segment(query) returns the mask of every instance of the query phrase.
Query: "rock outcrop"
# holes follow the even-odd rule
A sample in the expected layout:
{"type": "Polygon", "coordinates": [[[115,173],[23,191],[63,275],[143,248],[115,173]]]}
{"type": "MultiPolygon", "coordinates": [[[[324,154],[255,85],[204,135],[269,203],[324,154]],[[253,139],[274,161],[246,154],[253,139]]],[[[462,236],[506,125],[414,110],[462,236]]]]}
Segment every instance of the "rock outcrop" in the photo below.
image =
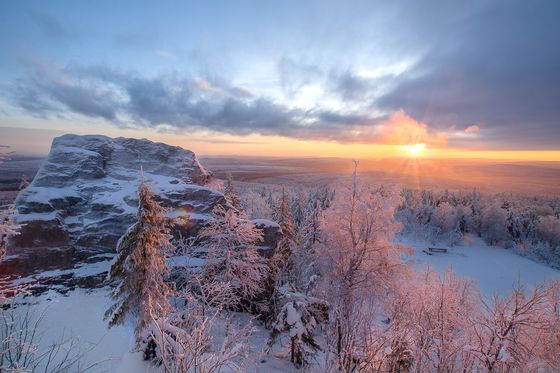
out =
{"type": "MultiPolygon", "coordinates": [[[[143,139],[115,138],[93,135],[84,136],[64,135],[54,139],[49,156],[41,167],[31,185],[21,192],[16,199],[16,222],[25,224],[20,234],[12,240],[9,250],[12,254],[35,251],[40,248],[66,251],[71,250],[86,256],[107,252],[114,252],[117,240],[135,220],[137,208],[137,188],[142,177],[149,183],[162,204],[170,208],[172,216],[188,216],[189,224],[176,228],[184,235],[197,230],[209,217],[210,211],[218,204],[226,204],[223,194],[207,187],[212,175],[201,166],[193,152],[180,148],[143,139]]],[[[258,225],[266,226],[264,246],[273,244],[281,235],[279,227],[274,223],[266,224],[259,220],[258,225]]]]}

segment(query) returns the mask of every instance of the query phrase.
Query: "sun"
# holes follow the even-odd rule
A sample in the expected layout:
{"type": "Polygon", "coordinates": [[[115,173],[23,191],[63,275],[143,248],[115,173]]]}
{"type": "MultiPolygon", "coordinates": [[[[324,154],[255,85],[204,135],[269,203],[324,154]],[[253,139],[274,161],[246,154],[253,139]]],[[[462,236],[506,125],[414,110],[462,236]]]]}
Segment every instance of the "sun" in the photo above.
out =
{"type": "Polygon", "coordinates": [[[420,155],[424,150],[425,148],[425,144],[417,144],[413,145],[406,145],[401,147],[408,152],[409,156],[416,157],[420,155]]]}

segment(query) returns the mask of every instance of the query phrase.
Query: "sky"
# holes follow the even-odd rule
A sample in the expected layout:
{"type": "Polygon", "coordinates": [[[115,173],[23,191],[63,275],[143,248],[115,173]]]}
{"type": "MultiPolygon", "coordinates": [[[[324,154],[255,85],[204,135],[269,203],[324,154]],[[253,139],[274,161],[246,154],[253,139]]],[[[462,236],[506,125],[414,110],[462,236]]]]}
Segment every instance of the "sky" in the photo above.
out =
{"type": "Polygon", "coordinates": [[[186,147],[200,154],[378,157],[420,154],[424,156],[560,160],[560,1],[276,1],[160,1],[154,2],[110,1],[54,1],[44,2],[34,1],[0,2],[0,144],[10,146],[19,153],[47,153],[52,137],[69,132],[148,138],[186,147]]]}

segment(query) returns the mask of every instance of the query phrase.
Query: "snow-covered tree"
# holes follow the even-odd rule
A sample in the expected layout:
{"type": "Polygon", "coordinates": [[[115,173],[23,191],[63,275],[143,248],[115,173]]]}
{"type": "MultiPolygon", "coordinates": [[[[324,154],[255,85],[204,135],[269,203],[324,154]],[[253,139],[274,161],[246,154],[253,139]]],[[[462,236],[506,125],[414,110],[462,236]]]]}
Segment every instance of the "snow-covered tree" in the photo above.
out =
{"type": "Polygon", "coordinates": [[[284,334],[288,335],[290,342],[290,358],[292,363],[298,368],[309,365],[311,359],[320,348],[315,335],[318,325],[325,321],[328,307],[326,302],[320,299],[308,296],[290,289],[288,285],[284,285],[279,291],[279,298],[281,302],[280,310],[272,327],[269,345],[271,346],[284,334]]]}
{"type": "Polygon", "coordinates": [[[483,238],[491,245],[502,243],[508,240],[507,223],[507,212],[499,202],[500,201],[494,201],[493,203],[486,206],[482,213],[482,220],[481,229],[483,238]]]}
{"type": "Polygon", "coordinates": [[[236,293],[238,302],[249,301],[263,291],[265,280],[268,274],[268,267],[265,259],[259,255],[256,245],[263,237],[262,231],[249,221],[232,209],[227,209],[219,205],[212,210],[212,217],[204,228],[199,232],[199,239],[207,244],[208,249],[207,262],[203,269],[206,276],[214,281],[230,284],[236,293]]]}
{"type": "Polygon", "coordinates": [[[236,209],[240,211],[241,204],[239,196],[236,189],[235,188],[232,175],[230,173],[226,182],[226,183],[224,191],[224,196],[227,202],[236,209]]]}
{"type": "Polygon", "coordinates": [[[272,219],[272,210],[265,199],[261,194],[256,192],[252,190],[248,190],[241,194],[241,200],[242,198],[241,206],[242,210],[247,214],[249,218],[254,219],[272,219]]]}
{"type": "Polygon", "coordinates": [[[319,201],[310,201],[305,209],[301,225],[297,231],[296,241],[297,243],[294,247],[292,260],[295,285],[297,289],[306,293],[306,294],[313,290],[317,277],[320,273],[318,266],[318,258],[315,250],[316,246],[320,241],[320,222],[322,211],[319,201]]]}
{"type": "Polygon", "coordinates": [[[282,230],[282,238],[277,246],[270,264],[271,268],[271,273],[274,278],[273,280],[277,287],[282,286],[284,282],[289,281],[289,273],[292,268],[292,255],[296,237],[296,228],[289,202],[289,198],[287,193],[284,189],[274,214],[274,219],[280,226],[282,230]]]}
{"type": "Polygon", "coordinates": [[[117,282],[117,286],[111,295],[115,302],[107,311],[105,315],[108,319],[110,326],[121,324],[129,314],[137,317],[135,332],[138,342],[142,333],[154,319],[158,319],[164,316],[170,307],[168,296],[172,294],[172,289],[165,283],[164,278],[169,272],[166,262],[166,251],[172,250],[173,246],[170,241],[169,221],[165,214],[166,210],[155,201],[155,196],[143,179],[138,190],[139,199],[137,220],[120,239],[117,245],[117,255],[112,264],[108,277],[110,281],[117,282]]]}

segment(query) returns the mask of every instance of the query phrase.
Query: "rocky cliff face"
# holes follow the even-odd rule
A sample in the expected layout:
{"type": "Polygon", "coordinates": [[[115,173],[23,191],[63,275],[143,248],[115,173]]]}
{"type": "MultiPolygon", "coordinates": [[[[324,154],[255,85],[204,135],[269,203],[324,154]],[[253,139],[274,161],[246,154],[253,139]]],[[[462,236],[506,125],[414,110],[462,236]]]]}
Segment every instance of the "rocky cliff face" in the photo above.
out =
{"type": "MultiPolygon", "coordinates": [[[[17,222],[25,224],[20,235],[14,238],[9,249],[12,253],[33,252],[40,248],[46,249],[51,248],[68,252],[68,250],[87,256],[105,252],[114,252],[117,240],[134,221],[137,208],[137,190],[142,175],[159,197],[162,204],[170,208],[173,216],[187,215],[190,221],[188,225],[176,228],[184,234],[193,233],[204,223],[213,207],[226,202],[222,194],[205,186],[211,178],[211,174],[200,165],[194,153],[181,148],[144,140],[95,136],[64,135],[54,140],[49,155],[29,187],[22,191],[16,199],[17,222]]],[[[266,239],[262,246],[271,245],[281,234],[279,228],[273,223],[266,225],[266,239]]]]}

